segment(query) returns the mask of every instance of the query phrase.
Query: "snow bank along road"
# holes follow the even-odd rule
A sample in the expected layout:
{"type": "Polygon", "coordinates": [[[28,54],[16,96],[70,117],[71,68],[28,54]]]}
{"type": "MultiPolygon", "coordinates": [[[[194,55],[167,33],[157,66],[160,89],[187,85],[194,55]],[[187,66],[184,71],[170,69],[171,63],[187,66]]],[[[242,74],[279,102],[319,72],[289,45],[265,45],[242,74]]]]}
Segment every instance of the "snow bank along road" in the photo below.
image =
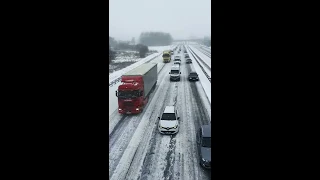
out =
{"type": "Polygon", "coordinates": [[[196,48],[204,54],[210,58],[211,58],[211,50],[203,46],[197,46],[196,48]]]}
{"type": "MultiPolygon", "coordinates": [[[[169,72],[173,62],[163,64],[160,58],[156,58],[151,62],[158,62],[158,83],[155,90],[151,95],[148,104],[141,114],[133,115],[121,115],[115,110],[109,117],[109,122],[114,125],[109,130],[109,178],[112,180],[119,180],[130,179],[134,180],[161,179],[200,180],[211,179],[211,171],[204,170],[199,164],[199,157],[196,144],[196,132],[202,124],[210,124],[211,118],[211,106],[202,87],[200,82],[190,82],[186,79],[190,71],[194,70],[193,64],[186,64],[184,57],[182,57],[181,72],[181,80],[177,82],[170,82],[169,77],[169,72]],[[180,114],[180,127],[179,132],[175,135],[161,135],[158,131],[158,117],[160,113],[166,105],[176,105],[180,114]]],[[[112,93],[113,97],[116,94],[112,93]]]]}

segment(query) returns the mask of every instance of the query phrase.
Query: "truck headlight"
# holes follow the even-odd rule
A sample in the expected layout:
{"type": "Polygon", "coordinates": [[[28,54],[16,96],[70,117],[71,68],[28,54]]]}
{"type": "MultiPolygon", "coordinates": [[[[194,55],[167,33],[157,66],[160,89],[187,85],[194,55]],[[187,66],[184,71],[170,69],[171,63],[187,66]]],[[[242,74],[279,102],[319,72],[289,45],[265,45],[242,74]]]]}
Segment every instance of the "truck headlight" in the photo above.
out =
{"type": "Polygon", "coordinates": [[[118,110],[121,111],[123,109],[119,108],[118,110]]]}
{"type": "Polygon", "coordinates": [[[136,108],[136,111],[140,110],[138,109],[140,108],[136,108]]]}

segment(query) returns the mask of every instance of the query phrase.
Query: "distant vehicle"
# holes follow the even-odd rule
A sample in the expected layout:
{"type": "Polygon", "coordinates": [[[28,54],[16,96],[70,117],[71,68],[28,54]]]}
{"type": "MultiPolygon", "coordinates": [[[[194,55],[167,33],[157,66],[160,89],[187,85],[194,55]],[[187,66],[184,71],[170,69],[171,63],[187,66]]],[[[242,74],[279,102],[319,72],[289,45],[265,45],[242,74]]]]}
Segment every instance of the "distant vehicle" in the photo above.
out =
{"type": "Polygon", "coordinates": [[[185,53],[184,56],[185,58],[189,58],[189,57],[188,53],[185,53]]]}
{"type": "Polygon", "coordinates": [[[187,58],[186,61],[187,64],[192,63],[192,60],[189,58],[187,58]]]}
{"type": "Polygon", "coordinates": [[[172,67],[180,68],[180,64],[173,64],[172,67]]]}
{"type": "Polygon", "coordinates": [[[181,56],[174,56],[174,60],[181,60],[181,56]]]}
{"type": "Polygon", "coordinates": [[[159,124],[158,129],[161,134],[176,134],[179,130],[179,122],[180,118],[178,114],[178,112],[175,106],[166,106],[164,112],[158,117],[159,121],[159,124]]]}
{"type": "Polygon", "coordinates": [[[181,64],[181,60],[179,59],[174,59],[174,64],[179,64],[180,65],[181,64]]]}
{"type": "Polygon", "coordinates": [[[204,167],[205,168],[211,169],[211,126],[209,125],[203,125],[199,130],[197,133],[197,139],[198,149],[200,157],[200,165],[204,167]]]}
{"type": "Polygon", "coordinates": [[[157,64],[150,63],[146,63],[141,65],[138,67],[124,74],[121,78],[122,85],[121,83],[116,91],[116,95],[118,98],[118,112],[121,114],[136,114],[142,112],[144,107],[148,103],[148,98],[152,91],[155,89],[157,81],[157,64]]]}
{"type": "Polygon", "coordinates": [[[170,54],[173,55],[174,53],[173,49],[172,51],[171,49],[170,54]]]}
{"type": "Polygon", "coordinates": [[[170,62],[171,60],[171,52],[167,50],[165,51],[163,51],[163,57],[162,55],[163,59],[163,62],[166,63],[170,62]]]}
{"type": "Polygon", "coordinates": [[[192,73],[191,71],[188,77],[189,81],[193,80],[198,81],[199,80],[198,75],[196,72],[192,71],[192,73]]]}
{"type": "Polygon", "coordinates": [[[176,81],[180,81],[180,74],[181,74],[180,70],[180,66],[172,66],[171,69],[170,73],[169,71],[170,77],[170,81],[175,80],[176,81]]]}

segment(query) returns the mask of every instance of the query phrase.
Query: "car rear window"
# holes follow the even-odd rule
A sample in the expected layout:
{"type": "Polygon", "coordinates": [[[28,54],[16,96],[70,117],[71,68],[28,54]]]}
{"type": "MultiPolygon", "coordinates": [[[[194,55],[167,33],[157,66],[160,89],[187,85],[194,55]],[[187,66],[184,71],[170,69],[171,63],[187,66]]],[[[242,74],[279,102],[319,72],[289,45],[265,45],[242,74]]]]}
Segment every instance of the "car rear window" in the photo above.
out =
{"type": "Polygon", "coordinates": [[[161,119],[162,120],[176,120],[175,113],[163,113],[161,119]]]}

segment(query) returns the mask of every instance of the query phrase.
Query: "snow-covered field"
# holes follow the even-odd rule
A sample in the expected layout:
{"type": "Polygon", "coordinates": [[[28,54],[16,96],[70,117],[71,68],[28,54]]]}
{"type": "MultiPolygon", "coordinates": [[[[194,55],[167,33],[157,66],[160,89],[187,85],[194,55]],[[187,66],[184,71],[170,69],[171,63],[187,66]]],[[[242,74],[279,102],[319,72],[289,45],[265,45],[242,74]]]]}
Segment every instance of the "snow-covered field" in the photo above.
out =
{"type": "Polygon", "coordinates": [[[146,63],[148,61],[161,55],[163,53],[155,53],[150,55],[145,58],[139,60],[138,62],[131,65],[127,67],[113,73],[109,75],[109,84],[113,82],[115,80],[120,77],[127,72],[141,65],[142,64],[146,63]]]}
{"type": "MultiPolygon", "coordinates": [[[[109,179],[114,180],[122,180],[126,179],[131,180],[165,179],[184,180],[202,180],[211,179],[211,171],[204,170],[199,164],[199,159],[196,138],[196,132],[202,125],[211,123],[211,91],[210,91],[210,98],[206,95],[206,87],[202,85],[206,82],[202,80],[195,82],[189,82],[187,78],[189,74],[192,70],[196,70],[200,75],[201,73],[195,63],[191,64],[186,64],[183,55],[181,66],[181,80],[178,82],[169,82],[169,72],[174,62],[166,63],[162,63],[162,58],[159,54],[152,59],[153,56],[147,57],[148,59],[141,60],[131,65],[133,67],[137,67],[141,61],[158,63],[158,82],[155,90],[151,95],[148,103],[143,112],[137,115],[122,115],[117,112],[117,99],[115,95],[119,82],[109,85],[110,98],[109,107],[113,107],[113,111],[109,109],[109,137],[110,141],[109,146],[109,179]],[[180,127],[179,132],[175,135],[161,135],[158,131],[158,122],[157,118],[165,106],[175,104],[180,113],[180,127]]],[[[113,73],[108,78],[114,81],[131,68],[113,73]]],[[[170,47],[156,47],[160,54],[163,50],[170,49],[170,47]]]]}
{"type": "Polygon", "coordinates": [[[162,51],[166,50],[172,49],[173,46],[148,46],[148,49],[151,50],[155,50],[159,52],[164,52],[162,51]]]}

